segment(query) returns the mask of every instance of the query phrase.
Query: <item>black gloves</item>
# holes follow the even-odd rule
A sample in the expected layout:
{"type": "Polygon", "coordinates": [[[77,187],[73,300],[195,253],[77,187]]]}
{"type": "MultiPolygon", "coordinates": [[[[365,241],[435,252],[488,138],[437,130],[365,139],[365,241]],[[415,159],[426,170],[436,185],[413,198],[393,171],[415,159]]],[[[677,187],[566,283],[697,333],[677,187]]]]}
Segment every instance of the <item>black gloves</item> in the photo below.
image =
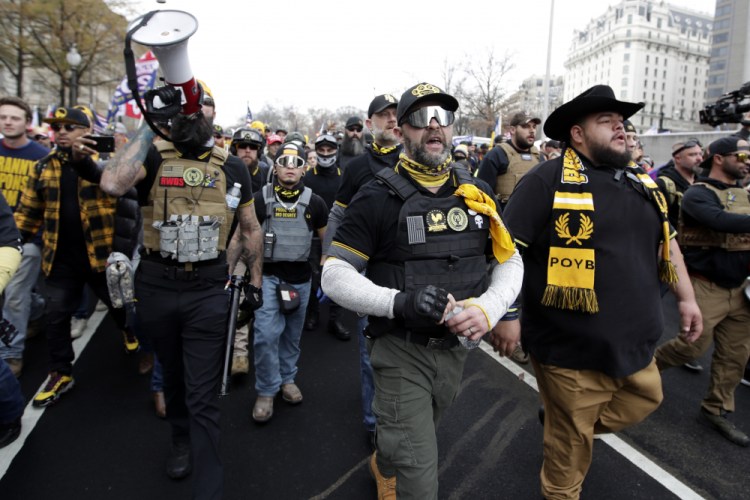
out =
{"type": "Polygon", "coordinates": [[[262,289],[249,283],[244,286],[245,298],[240,305],[240,309],[246,311],[251,310],[253,311],[259,309],[263,304],[263,298],[262,289]]]}
{"type": "Polygon", "coordinates": [[[428,320],[436,324],[440,322],[444,311],[448,303],[448,292],[441,288],[436,287],[432,285],[421,287],[412,292],[401,292],[396,295],[394,301],[394,316],[399,319],[403,319],[406,323],[421,322],[428,320]]]}

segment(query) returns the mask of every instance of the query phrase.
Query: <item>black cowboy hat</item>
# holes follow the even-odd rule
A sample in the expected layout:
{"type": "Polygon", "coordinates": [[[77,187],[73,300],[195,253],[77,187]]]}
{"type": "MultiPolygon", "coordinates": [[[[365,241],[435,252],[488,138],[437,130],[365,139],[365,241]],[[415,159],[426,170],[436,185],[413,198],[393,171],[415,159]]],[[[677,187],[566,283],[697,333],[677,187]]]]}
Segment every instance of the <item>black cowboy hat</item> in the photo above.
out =
{"type": "Polygon", "coordinates": [[[567,141],[570,133],[570,128],[584,117],[590,114],[600,112],[617,112],[627,119],[644,107],[644,103],[631,103],[617,100],[611,87],[604,85],[596,85],[557,108],[548,118],[544,125],[544,132],[547,137],[558,140],[567,141]]]}

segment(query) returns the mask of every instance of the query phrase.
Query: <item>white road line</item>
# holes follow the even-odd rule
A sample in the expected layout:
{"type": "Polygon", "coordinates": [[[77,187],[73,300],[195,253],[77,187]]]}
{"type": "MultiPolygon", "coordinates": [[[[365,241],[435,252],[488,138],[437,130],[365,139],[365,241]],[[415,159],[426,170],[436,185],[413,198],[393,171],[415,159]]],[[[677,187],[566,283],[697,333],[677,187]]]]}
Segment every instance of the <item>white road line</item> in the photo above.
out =
{"type": "MultiPolygon", "coordinates": [[[[3,478],[15,457],[21,449],[26,439],[32,431],[45,411],[45,408],[36,408],[32,406],[33,396],[25,408],[22,420],[22,430],[20,436],[12,443],[4,448],[0,449],[0,479],[3,478]]],[[[73,342],[75,357],[74,359],[77,360],[101,322],[107,313],[106,309],[105,311],[95,311],[89,319],[82,336],[73,342]]],[[[37,391],[37,393],[43,388],[47,381],[46,377],[37,391]]]]}
{"type": "MultiPolygon", "coordinates": [[[[601,435],[601,440],[652,478],[658,482],[682,500],[700,500],[704,498],[636,449],[615,435],[611,434],[601,435]]],[[[515,375],[522,381],[538,392],[537,380],[534,376],[507,358],[501,357],[493,351],[491,345],[486,342],[482,342],[479,347],[494,360],[515,375]]]]}

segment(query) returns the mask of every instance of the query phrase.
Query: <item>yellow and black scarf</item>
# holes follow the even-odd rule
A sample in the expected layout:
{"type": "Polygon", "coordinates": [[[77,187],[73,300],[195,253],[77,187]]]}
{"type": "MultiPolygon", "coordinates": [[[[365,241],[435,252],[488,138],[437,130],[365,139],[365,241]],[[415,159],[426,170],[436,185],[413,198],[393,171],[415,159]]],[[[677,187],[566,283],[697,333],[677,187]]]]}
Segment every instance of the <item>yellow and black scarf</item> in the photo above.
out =
{"type": "Polygon", "coordinates": [[[380,156],[384,156],[390,154],[398,148],[398,144],[392,146],[386,147],[378,145],[376,142],[373,142],[371,146],[372,146],[372,150],[375,155],[380,156]]]}
{"type": "MultiPolygon", "coordinates": [[[[548,261],[547,284],[541,303],[546,306],[590,313],[597,313],[599,309],[595,288],[596,251],[595,232],[596,221],[594,199],[596,194],[591,192],[581,159],[572,148],[567,148],[564,153],[562,173],[555,190],[552,211],[554,225],[551,237],[548,261]],[[571,227],[577,227],[574,233],[571,227]]],[[[676,271],[670,259],[669,248],[670,237],[666,201],[657,186],[647,174],[629,164],[627,172],[643,185],[660,217],[663,235],[662,261],[659,268],[659,278],[666,283],[675,283],[677,279],[676,271]]]]}
{"type": "Polygon", "coordinates": [[[450,175],[450,166],[453,160],[451,155],[449,154],[444,162],[436,167],[429,167],[413,160],[408,157],[404,152],[399,155],[399,163],[396,168],[397,172],[399,167],[403,167],[411,176],[416,182],[425,187],[437,187],[443,185],[450,175]]]}

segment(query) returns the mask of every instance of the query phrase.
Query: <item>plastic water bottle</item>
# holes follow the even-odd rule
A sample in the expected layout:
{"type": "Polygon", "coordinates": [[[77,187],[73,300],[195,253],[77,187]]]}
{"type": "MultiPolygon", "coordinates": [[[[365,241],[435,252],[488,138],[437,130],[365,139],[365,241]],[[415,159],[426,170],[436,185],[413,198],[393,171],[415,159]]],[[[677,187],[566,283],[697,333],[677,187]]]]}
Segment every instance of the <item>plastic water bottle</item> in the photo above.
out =
{"type": "Polygon", "coordinates": [[[226,194],[226,202],[229,209],[233,211],[236,210],[240,202],[241,188],[242,185],[239,183],[234,183],[233,185],[226,194]]]}
{"type": "MultiPolygon", "coordinates": [[[[476,340],[472,340],[462,335],[457,335],[460,343],[465,349],[473,349],[479,346],[481,342],[481,338],[476,340]]],[[[459,306],[455,306],[451,311],[446,317],[446,321],[463,311],[463,308],[459,306]]]]}

